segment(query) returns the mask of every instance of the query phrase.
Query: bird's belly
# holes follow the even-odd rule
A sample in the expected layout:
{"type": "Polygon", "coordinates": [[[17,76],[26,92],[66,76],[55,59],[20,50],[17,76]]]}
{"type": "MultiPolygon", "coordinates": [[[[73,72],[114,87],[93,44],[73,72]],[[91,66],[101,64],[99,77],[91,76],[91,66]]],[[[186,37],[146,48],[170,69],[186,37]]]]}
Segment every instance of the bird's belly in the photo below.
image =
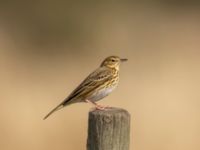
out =
{"type": "Polygon", "coordinates": [[[96,92],[87,99],[94,101],[97,101],[109,95],[115,88],[116,87],[110,87],[112,88],[107,88],[100,90],[96,92]]]}

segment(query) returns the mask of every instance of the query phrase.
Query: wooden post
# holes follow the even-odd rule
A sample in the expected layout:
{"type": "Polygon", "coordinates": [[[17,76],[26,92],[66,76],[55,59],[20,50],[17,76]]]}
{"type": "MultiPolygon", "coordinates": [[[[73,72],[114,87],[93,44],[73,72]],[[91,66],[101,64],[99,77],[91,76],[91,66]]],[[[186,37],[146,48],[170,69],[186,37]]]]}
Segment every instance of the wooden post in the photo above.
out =
{"type": "Polygon", "coordinates": [[[89,112],[89,118],[88,122],[89,124],[88,129],[87,150],[129,150],[130,134],[130,115],[126,110],[119,108],[107,108],[109,109],[101,110],[93,110],[89,112]]]}

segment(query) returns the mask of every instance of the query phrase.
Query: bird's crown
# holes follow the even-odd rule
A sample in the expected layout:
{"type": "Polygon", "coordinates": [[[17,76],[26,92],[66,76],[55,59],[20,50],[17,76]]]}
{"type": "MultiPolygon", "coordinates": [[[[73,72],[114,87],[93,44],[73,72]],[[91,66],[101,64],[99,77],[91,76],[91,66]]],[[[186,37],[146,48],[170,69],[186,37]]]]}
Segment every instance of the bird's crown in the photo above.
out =
{"type": "Polygon", "coordinates": [[[118,69],[121,62],[126,61],[127,61],[127,59],[123,59],[117,56],[110,56],[106,58],[105,58],[103,62],[101,63],[101,67],[106,66],[104,67],[114,68],[118,69]]]}

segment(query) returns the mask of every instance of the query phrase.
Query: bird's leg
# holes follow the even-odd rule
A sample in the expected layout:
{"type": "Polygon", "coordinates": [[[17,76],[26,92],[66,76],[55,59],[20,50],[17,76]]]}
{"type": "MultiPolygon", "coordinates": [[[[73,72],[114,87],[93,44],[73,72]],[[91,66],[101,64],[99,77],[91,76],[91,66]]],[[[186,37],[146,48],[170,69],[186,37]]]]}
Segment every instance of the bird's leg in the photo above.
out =
{"type": "Polygon", "coordinates": [[[90,103],[94,105],[96,109],[100,110],[104,110],[107,106],[103,106],[98,104],[95,102],[91,101],[87,99],[85,101],[88,103],[90,103]]]}

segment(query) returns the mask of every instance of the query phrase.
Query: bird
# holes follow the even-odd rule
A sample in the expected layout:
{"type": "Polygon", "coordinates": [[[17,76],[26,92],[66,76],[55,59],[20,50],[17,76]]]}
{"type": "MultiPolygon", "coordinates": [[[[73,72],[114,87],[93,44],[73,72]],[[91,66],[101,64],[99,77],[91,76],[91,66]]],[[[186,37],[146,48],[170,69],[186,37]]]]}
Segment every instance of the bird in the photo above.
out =
{"type": "Polygon", "coordinates": [[[52,114],[56,111],[59,110],[64,107],[74,103],[83,102],[90,103],[94,105],[96,109],[101,110],[103,110],[107,108],[107,106],[100,105],[96,102],[98,101],[109,95],[117,86],[119,81],[119,74],[120,66],[121,62],[125,62],[129,59],[123,58],[118,57],[120,56],[110,56],[106,58],[105,58],[97,69],[90,74],[81,82],[79,86],[72,91],[70,95],[66,98],[56,107],[52,110],[42,119],[46,119],[52,114]]]}

